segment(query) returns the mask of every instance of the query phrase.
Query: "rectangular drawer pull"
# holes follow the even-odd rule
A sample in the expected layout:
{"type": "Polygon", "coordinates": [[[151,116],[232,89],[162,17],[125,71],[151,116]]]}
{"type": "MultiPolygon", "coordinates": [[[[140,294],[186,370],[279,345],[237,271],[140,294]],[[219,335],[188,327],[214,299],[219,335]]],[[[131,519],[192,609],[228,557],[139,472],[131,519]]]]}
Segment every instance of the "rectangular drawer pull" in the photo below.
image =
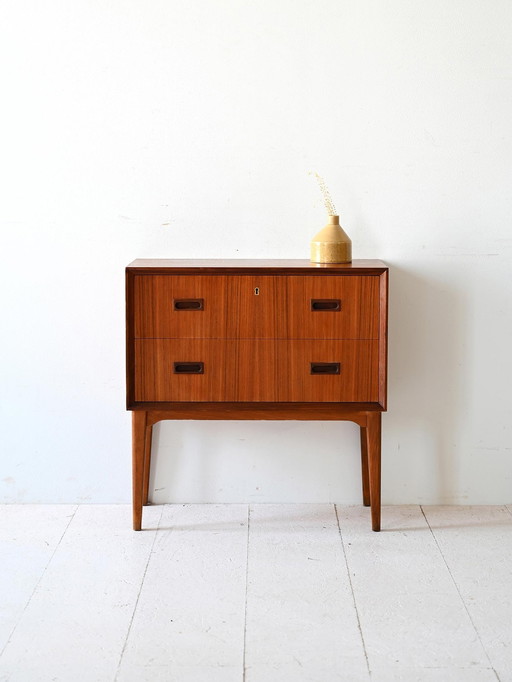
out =
{"type": "Polygon", "coordinates": [[[311,299],[311,311],[341,311],[341,299],[311,299]]]}
{"type": "Polygon", "coordinates": [[[204,362],[173,362],[173,372],[176,374],[204,374],[204,362]]]}
{"type": "Polygon", "coordinates": [[[340,374],[340,362],[335,363],[315,362],[311,362],[310,365],[310,373],[316,375],[333,375],[340,374]]]}
{"type": "Polygon", "coordinates": [[[174,299],[174,310],[179,311],[195,311],[204,310],[204,299],[174,299]]]}

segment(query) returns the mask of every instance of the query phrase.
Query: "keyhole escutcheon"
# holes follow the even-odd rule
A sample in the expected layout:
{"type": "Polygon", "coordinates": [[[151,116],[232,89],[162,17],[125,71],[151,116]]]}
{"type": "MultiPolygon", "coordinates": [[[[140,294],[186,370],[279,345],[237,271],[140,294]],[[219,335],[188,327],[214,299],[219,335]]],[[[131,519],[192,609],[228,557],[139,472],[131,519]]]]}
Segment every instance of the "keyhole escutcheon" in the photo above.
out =
{"type": "Polygon", "coordinates": [[[254,291],[254,295],[259,295],[260,292],[259,287],[255,287],[254,291]]]}

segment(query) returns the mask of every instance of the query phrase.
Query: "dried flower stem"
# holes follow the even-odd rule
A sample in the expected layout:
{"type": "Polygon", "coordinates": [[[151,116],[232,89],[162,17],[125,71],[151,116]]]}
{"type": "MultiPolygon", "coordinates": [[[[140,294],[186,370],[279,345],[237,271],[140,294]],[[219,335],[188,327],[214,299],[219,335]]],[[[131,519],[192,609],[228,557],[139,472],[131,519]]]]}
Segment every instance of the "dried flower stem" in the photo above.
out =
{"type": "Polygon", "coordinates": [[[316,172],[314,174],[318,182],[320,190],[322,194],[324,200],[324,204],[327,211],[328,215],[333,216],[338,214],[335,207],[328,189],[323,178],[316,172]]]}

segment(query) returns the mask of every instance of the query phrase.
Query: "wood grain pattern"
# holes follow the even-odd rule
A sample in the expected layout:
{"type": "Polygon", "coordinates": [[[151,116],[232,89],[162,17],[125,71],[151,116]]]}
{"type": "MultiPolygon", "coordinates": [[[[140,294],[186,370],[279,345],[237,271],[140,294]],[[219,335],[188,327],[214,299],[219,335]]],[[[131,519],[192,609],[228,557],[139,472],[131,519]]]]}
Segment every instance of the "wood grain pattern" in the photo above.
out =
{"type": "Polygon", "coordinates": [[[136,339],[135,344],[135,401],[227,401],[235,399],[235,341],[214,339],[136,339]],[[204,362],[204,374],[176,374],[173,370],[174,362],[204,362]]]}
{"type": "Polygon", "coordinates": [[[368,456],[368,435],[366,426],[361,426],[360,431],[361,464],[362,489],[363,505],[368,507],[370,504],[370,486],[369,479],[368,456]]]}
{"type": "Polygon", "coordinates": [[[372,402],[378,399],[378,341],[328,340],[278,341],[278,365],[280,369],[278,397],[282,402],[372,402]],[[313,375],[310,371],[311,362],[340,363],[340,374],[330,375],[313,375]]]}
{"type": "Polygon", "coordinates": [[[136,404],[133,408],[134,411],[148,411],[148,423],[154,424],[163,420],[286,420],[290,419],[305,421],[325,420],[330,421],[351,421],[361,426],[365,427],[367,423],[367,413],[381,410],[379,403],[298,403],[236,402],[181,402],[177,403],[165,402],[156,403],[146,402],[136,404]]]}
{"type": "Polygon", "coordinates": [[[253,339],[264,338],[278,338],[284,336],[283,319],[285,303],[280,294],[280,282],[281,278],[268,275],[242,275],[231,278],[230,296],[233,312],[230,328],[233,337],[253,339]]]}
{"type": "Polygon", "coordinates": [[[277,296],[286,302],[284,316],[286,327],[280,337],[291,339],[377,339],[379,334],[379,278],[375,276],[336,277],[332,276],[309,277],[305,276],[290,276],[279,278],[281,286],[277,296]],[[341,311],[311,311],[311,299],[341,299],[341,311]]]}
{"type": "Polygon", "coordinates": [[[379,277],[373,276],[335,277],[331,276],[311,277],[297,276],[241,275],[236,277],[201,275],[136,275],[133,282],[134,338],[207,338],[352,339],[379,339],[379,277]],[[314,312],[311,308],[311,300],[322,299],[340,299],[341,310],[334,312],[326,310],[314,312]],[[204,310],[175,310],[173,303],[177,300],[199,299],[204,302],[204,310]]]}
{"type": "Polygon", "coordinates": [[[133,530],[141,530],[142,518],[144,475],[145,441],[145,437],[148,412],[132,412],[132,488],[133,510],[133,530]]]}
{"type": "Polygon", "coordinates": [[[372,525],[372,530],[376,531],[380,531],[381,523],[381,412],[374,412],[367,415],[367,425],[366,429],[367,439],[367,446],[369,477],[369,483],[372,525]]]}
{"type": "Polygon", "coordinates": [[[279,400],[279,383],[286,380],[283,366],[279,365],[277,345],[276,340],[254,340],[240,339],[236,344],[236,363],[235,367],[236,375],[234,400],[242,402],[274,402],[279,400]]]}
{"type": "Polygon", "coordinates": [[[134,276],[134,338],[211,338],[228,337],[232,335],[227,326],[227,322],[232,316],[232,304],[228,295],[228,277],[214,277],[206,275],[198,277],[183,275],[156,275],[154,276],[134,276]],[[175,310],[173,303],[175,299],[200,299],[204,300],[204,310],[175,310]]]}
{"type": "Polygon", "coordinates": [[[134,331],[135,306],[133,288],[134,290],[134,278],[126,269],[125,280],[125,303],[126,325],[126,408],[131,410],[131,405],[133,405],[135,397],[135,364],[134,331]]]}
{"type": "Polygon", "coordinates": [[[306,402],[376,402],[378,398],[378,341],[305,340],[301,341],[268,340],[176,339],[138,339],[135,343],[135,398],[139,401],[177,401],[306,402]],[[311,362],[341,363],[340,375],[312,375],[310,369],[311,362]],[[204,362],[204,374],[175,374],[172,369],[175,362],[204,362]]]}
{"type": "Polygon", "coordinates": [[[150,477],[151,461],[152,443],[153,425],[149,423],[148,419],[146,416],[145,437],[144,464],[143,483],[143,505],[149,505],[149,489],[150,477]]]}
{"type": "Polygon", "coordinates": [[[388,301],[389,279],[389,272],[387,270],[379,276],[379,401],[382,406],[383,410],[387,410],[387,382],[388,364],[387,360],[388,334],[388,301]]]}

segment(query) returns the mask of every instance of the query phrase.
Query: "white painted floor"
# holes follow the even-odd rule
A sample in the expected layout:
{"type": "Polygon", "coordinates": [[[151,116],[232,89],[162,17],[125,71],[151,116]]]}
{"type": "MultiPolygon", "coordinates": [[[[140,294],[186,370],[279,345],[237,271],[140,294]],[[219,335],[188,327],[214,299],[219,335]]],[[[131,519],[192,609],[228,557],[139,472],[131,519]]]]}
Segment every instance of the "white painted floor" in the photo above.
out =
{"type": "Polygon", "coordinates": [[[384,507],[382,533],[371,532],[368,508],[323,505],[175,505],[144,508],[144,532],[130,531],[131,512],[128,506],[0,506],[0,682],[334,682],[512,682],[512,507],[384,507]]]}

